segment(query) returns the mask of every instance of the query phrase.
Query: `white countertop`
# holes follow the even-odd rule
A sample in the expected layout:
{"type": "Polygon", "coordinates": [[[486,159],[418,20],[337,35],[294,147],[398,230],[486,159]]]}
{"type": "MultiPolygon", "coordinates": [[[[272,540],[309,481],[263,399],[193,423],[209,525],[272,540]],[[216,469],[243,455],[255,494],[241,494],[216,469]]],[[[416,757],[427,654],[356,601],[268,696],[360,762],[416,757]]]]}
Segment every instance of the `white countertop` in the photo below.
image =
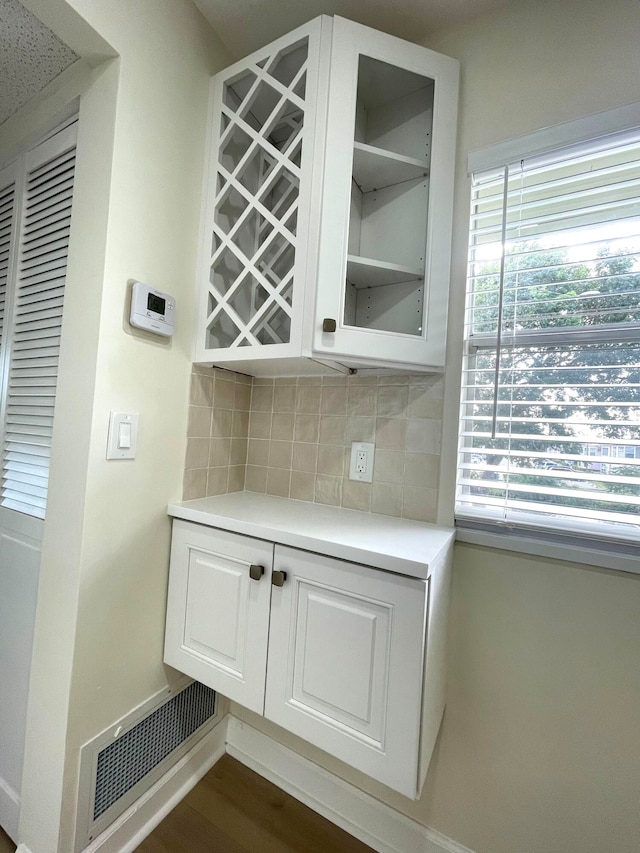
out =
{"type": "Polygon", "coordinates": [[[168,505],[168,514],[173,517],[254,537],[418,578],[427,578],[435,560],[453,544],[455,529],[402,519],[249,492],[237,492],[168,505]]]}

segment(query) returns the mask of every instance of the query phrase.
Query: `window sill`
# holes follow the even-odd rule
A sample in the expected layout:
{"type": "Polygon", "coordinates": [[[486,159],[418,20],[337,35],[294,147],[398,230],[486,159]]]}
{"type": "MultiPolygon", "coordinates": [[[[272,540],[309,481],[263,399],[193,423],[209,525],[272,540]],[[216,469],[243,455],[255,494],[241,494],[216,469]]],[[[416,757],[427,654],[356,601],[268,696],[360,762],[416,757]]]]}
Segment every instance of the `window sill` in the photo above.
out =
{"type": "Polygon", "coordinates": [[[623,552],[622,544],[618,550],[615,543],[596,542],[592,539],[584,539],[582,545],[575,536],[575,544],[553,541],[542,536],[520,535],[510,532],[497,532],[458,526],[457,530],[456,541],[520,553],[617,571],[640,574],[640,547],[632,546],[636,553],[623,552]]]}

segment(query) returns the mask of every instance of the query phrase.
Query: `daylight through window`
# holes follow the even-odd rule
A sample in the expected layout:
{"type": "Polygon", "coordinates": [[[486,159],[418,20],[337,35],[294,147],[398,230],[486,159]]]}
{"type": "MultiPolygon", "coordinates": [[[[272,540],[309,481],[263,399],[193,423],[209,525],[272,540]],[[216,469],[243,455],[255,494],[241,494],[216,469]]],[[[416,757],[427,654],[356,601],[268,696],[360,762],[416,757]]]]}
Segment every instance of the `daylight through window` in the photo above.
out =
{"type": "Polygon", "coordinates": [[[473,175],[468,284],[457,506],[460,523],[489,522],[637,540],[640,529],[640,129],[473,175]]]}

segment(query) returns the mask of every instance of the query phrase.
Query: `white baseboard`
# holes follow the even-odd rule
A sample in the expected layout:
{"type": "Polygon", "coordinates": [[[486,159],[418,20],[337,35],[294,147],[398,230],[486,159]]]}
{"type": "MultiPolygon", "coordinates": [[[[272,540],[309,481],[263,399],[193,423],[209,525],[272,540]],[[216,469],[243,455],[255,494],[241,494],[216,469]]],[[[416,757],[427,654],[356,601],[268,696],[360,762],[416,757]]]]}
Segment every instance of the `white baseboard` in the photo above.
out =
{"type": "Polygon", "coordinates": [[[14,789],[1,775],[0,777],[0,825],[8,836],[15,842],[17,838],[20,807],[20,802],[18,793],[14,789]]]}
{"type": "MultiPolygon", "coordinates": [[[[174,765],[143,795],[105,830],[84,849],[83,853],[132,853],[139,845],[187,794],[226,752],[226,733],[228,717],[225,717],[197,742],[195,746],[174,765]]],[[[16,853],[31,853],[22,844],[16,853]]]]}
{"type": "MultiPolygon", "coordinates": [[[[474,853],[469,849],[436,831],[420,824],[284,746],[277,741],[232,716],[228,715],[217,724],[140,798],[90,844],[82,853],[132,853],[139,845],[226,752],[312,809],[380,853],[474,853]]],[[[25,844],[20,844],[16,853],[32,853],[25,844]]]]}
{"type": "Polygon", "coordinates": [[[233,717],[229,717],[227,729],[227,752],[235,758],[358,839],[380,853],[474,853],[469,849],[436,831],[418,823],[282,745],[275,740],[233,717]]]}

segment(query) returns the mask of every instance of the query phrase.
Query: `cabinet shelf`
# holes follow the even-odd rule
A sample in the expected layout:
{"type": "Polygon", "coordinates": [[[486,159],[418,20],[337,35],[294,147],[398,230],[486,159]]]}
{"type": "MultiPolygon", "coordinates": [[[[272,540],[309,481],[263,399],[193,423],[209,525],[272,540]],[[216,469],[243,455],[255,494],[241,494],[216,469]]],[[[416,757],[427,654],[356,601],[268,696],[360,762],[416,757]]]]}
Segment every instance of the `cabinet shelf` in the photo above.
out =
{"type": "Polygon", "coordinates": [[[392,152],[379,147],[356,141],[354,145],[353,164],[353,176],[361,191],[365,192],[428,176],[429,170],[427,161],[392,152]]]}
{"type": "Polygon", "coordinates": [[[424,270],[394,263],[352,255],[347,256],[347,281],[358,289],[368,287],[376,287],[413,281],[420,281],[424,276],[424,270]]]}

